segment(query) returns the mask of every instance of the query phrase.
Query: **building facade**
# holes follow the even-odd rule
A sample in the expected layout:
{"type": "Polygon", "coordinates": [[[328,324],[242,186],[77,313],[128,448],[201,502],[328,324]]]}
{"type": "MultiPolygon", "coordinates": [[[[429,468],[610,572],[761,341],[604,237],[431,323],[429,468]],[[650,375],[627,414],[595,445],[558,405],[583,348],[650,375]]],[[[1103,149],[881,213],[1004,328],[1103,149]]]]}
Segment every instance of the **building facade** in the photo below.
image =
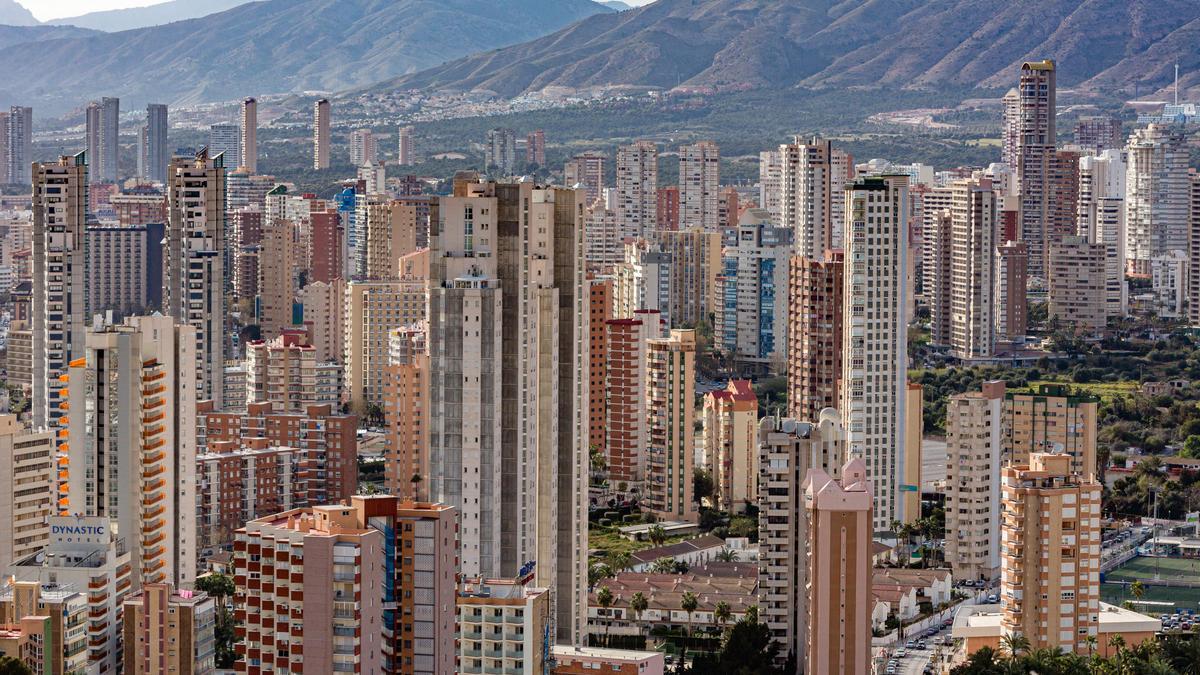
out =
{"type": "Polygon", "coordinates": [[[992,580],[998,576],[1000,564],[1000,473],[1003,444],[1002,414],[1004,403],[1004,381],[984,382],[981,391],[952,396],[948,404],[946,424],[946,560],[957,579],[992,580]]]}

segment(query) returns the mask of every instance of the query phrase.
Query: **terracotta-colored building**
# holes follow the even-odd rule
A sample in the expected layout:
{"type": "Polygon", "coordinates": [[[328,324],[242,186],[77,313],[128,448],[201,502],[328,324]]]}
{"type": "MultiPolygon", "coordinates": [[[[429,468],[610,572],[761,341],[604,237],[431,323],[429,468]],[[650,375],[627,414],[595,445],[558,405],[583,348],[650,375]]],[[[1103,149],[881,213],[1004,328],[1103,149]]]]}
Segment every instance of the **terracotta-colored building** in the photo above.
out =
{"type": "Polygon", "coordinates": [[[663,675],[665,671],[665,655],[659,652],[556,645],[550,649],[556,664],[553,671],[554,675],[663,675]]]}
{"type": "Polygon", "coordinates": [[[758,505],[759,456],[757,444],[758,402],[749,380],[731,380],[725,389],[705,394],[703,406],[703,428],[706,462],[715,485],[715,495],[720,508],[733,512],[744,512],[750,504],[758,505]]]}
{"type": "Polygon", "coordinates": [[[606,453],[606,395],[608,330],[607,323],[613,316],[613,279],[609,277],[588,279],[589,291],[589,391],[588,438],[589,448],[606,453]]]}
{"type": "Polygon", "coordinates": [[[810,421],[819,419],[821,409],[839,406],[839,383],[842,373],[842,339],[844,280],[844,263],[841,251],[828,251],[822,260],[814,260],[799,256],[792,257],[791,262],[787,340],[789,344],[787,361],[789,414],[793,419],[810,421]]]}
{"type": "Polygon", "coordinates": [[[342,267],[343,232],[340,217],[336,210],[327,210],[309,214],[310,226],[310,240],[308,266],[308,281],[329,283],[335,279],[344,278],[342,267]]]}
{"type": "Polygon", "coordinates": [[[657,228],[664,230],[678,230],[680,226],[679,201],[680,194],[677,185],[658,188],[656,197],[657,203],[657,228]]]}
{"type": "Polygon", "coordinates": [[[645,451],[648,440],[646,402],[648,341],[662,336],[663,329],[659,311],[642,310],[635,313],[635,318],[613,319],[606,322],[606,375],[602,395],[604,399],[605,419],[603,423],[604,443],[610,483],[641,481],[645,476],[645,451]]]}
{"type": "Polygon", "coordinates": [[[397,329],[392,334],[389,346],[389,364],[384,367],[384,392],[382,405],[387,423],[384,480],[388,494],[422,501],[428,495],[429,465],[429,386],[430,370],[425,327],[421,325],[397,329]]]}
{"type": "Polygon", "coordinates": [[[123,672],[129,675],[156,675],[160,673],[176,673],[180,675],[208,675],[215,670],[215,636],[216,606],[214,600],[201,591],[175,590],[170,583],[160,584],[147,584],[136,594],[127,598],[123,603],[124,661],[123,672]]]}

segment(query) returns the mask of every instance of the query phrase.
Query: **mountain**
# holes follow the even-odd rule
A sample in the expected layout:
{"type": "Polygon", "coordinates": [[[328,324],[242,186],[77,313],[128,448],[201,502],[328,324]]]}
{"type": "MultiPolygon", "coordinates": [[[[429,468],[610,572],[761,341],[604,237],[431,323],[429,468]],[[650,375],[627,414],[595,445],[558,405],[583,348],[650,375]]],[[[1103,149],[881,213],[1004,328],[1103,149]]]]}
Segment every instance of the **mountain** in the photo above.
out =
{"type": "Polygon", "coordinates": [[[54,26],[48,25],[26,26],[0,25],[0,49],[15,45],[39,41],[88,36],[96,33],[96,31],[72,26],[54,26]]]}
{"type": "Polygon", "coordinates": [[[40,24],[30,11],[15,0],[0,0],[0,25],[15,26],[34,26],[40,24]]]}
{"type": "Polygon", "coordinates": [[[624,11],[631,8],[632,6],[618,0],[595,0],[599,3],[616,11],[624,11]]]}
{"type": "MultiPolygon", "coordinates": [[[[1200,3],[1195,0],[895,0],[659,0],[653,4],[620,13],[592,16],[552,34],[504,49],[481,53],[379,84],[380,89],[436,88],[490,90],[507,97],[552,86],[626,85],[667,88],[683,85],[733,89],[767,87],[1008,87],[1014,85],[1021,61],[1051,57],[1059,62],[1059,84],[1111,91],[1139,84],[1167,85],[1174,62],[1186,73],[1200,71],[1200,3]]],[[[1187,82],[1200,84],[1199,74],[1187,82]]]]}
{"type": "Polygon", "coordinates": [[[181,104],[234,99],[245,95],[350,88],[411,72],[482,50],[492,49],[540,36],[592,14],[612,11],[590,0],[270,0],[245,4],[217,14],[148,28],[76,38],[43,41],[38,44],[38,68],[29,68],[29,51],[18,46],[0,50],[0,100],[24,100],[52,114],[69,111],[92,98],[105,95],[122,96],[125,109],[136,109],[150,100],[181,104]]]}
{"type": "Polygon", "coordinates": [[[45,23],[55,25],[70,25],[107,32],[113,32],[160,25],[188,19],[197,18],[224,11],[245,4],[253,0],[169,0],[151,6],[92,12],[78,16],[52,20],[45,23]]]}

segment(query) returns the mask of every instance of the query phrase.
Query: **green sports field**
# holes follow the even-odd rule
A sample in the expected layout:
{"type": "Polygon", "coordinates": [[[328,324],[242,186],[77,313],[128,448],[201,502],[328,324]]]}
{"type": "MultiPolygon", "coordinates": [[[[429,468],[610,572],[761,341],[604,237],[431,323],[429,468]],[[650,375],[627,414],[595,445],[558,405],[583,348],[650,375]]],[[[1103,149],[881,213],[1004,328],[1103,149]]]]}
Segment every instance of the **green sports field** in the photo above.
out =
{"type": "Polygon", "coordinates": [[[1147,582],[1155,578],[1156,568],[1160,578],[1175,580],[1193,581],[1196,585],[1200,587],[1200,559],[1137,557],[1106,575],[1106,581],[1127,581],[1140,580],[1147,582]]]}
{"type": "Polygon", "coordinates": [[[1101,588],[1101,600],[1117,606],[1133,599],[1129,585],[1132,581],[1141,580],[1146,588],[1142,600],[1157,603],[1171,603],[1166,605],[1135,605],[1135,609],[1153,616],[1173,613],[1175,608],[1184,608],[1200,612],[1200,560],[1177,558],[1162,558],[1138,557],[1106,575],[1101,588]],[[1161,586],[1154,584],[1156,564],[1159,578],[1174,581],[1192,582],[1193,587],[1161,586]]]}

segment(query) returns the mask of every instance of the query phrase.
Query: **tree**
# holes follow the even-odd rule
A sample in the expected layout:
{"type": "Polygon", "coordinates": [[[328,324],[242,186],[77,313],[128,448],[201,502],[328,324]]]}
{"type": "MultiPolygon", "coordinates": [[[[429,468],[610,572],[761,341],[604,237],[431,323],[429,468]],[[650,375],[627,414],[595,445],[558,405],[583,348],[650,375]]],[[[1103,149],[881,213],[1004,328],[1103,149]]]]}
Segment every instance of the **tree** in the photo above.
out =
{"type": "Polygon", "coordinates": [[[716,559],[721,562],[737,562],[739,558],[739,555],[737,551],[724,546],[716,555],[716,559]]]}
{"type": "Polygon", "coordinates": [[[1010,658],[1015,658],[1026,652],[1030,649],[1031,644],[1028,638],[1018,633],[1007,633],[1001,639],[1001,646],[1004,652],[1008,654],[1010,658]]]}
{"type": "Polygon", "coordinates": [[[666,534],[664,529],[661,525],[655,524],[648,528],[647,532],[647,536],[652,543],[657,547],[662,545],[666,539],[666,534]]]}
{"type": "Polygon", "coordinates": [[[609,615],[609,611],[613,604],[615,599],[610,589],[606,586],[600,588],[597,594],[597,602],[604,611],[605,621],[605,641],[607,645],[608,629],[612,619],[609,615]]]}
{"type": "Polygon", "coordinates": [[[1162,643],[1163,659],[1181,675],[1200,675],[1200,639],[1195,638],[1185,639],[1176,636],[1168,639],[1162,643]]]}
{"type": "Polygon", "coordinates": [[[194,586],[196,590],[204,592],[214,599],[217,611],[215,630],[216,660],[218,667],[231,668],[236,658],[233,646],[236,640],[233,617],[228,601],[236,592],[235,584],[231,578],[223,574],[211,573],[196,578],[194,586]]]}
{"type": "Polygon", "coordinates": [[[630,600],[630,611],[634,614],[635,620],[640,621],[642,614],[649,608],[649,602],[645,595],[639,591],[634,594],[630,600]]]}
{"type": "Polygon", "coordinates": [[[681,597],[680,608],[686,613],[687,617],[688,630],[687,633],[690,639],[691,634],[692,620],[692,613],[698,608],[698,599],[696,595],[690,591],[685,591],[681,597]]]}
{"type": "Polygon", "coordinates": [[[672,574],[676,573],[677,563],[674,558],[666,555],[655,560],[651,565],[650,570],[652,573],[665,574],[672,574]]]}
{"type": "Polygon", "coordinates": [[[727,602],[723,600],[717,603],[714,610],[714,619],[723,633],[725,624],[732,616],[731,608],[727,602]]]}
{"type": "Polygon", "coordinates": [[[33,675],[33,671],[22,661],[16,658],[6,655],[0,655],[0,675],[33,675]]]}
{"type": "Polygon", "coordinates": [[[1135,580],[1131,585],[1130,590],[1135,600],[1140,601],[1145,594],[1146,590],[1144,583],[1140,580],[1135,580]]]}
{"type": "Polygon", "coordinates": [[[693,478],[693,497],[696,502],[701,502],[706,499],[711,499],[715,492],[715,486],[713,478],[710,472],[703,468],[698,467],[694,469],[693,478]]]}

